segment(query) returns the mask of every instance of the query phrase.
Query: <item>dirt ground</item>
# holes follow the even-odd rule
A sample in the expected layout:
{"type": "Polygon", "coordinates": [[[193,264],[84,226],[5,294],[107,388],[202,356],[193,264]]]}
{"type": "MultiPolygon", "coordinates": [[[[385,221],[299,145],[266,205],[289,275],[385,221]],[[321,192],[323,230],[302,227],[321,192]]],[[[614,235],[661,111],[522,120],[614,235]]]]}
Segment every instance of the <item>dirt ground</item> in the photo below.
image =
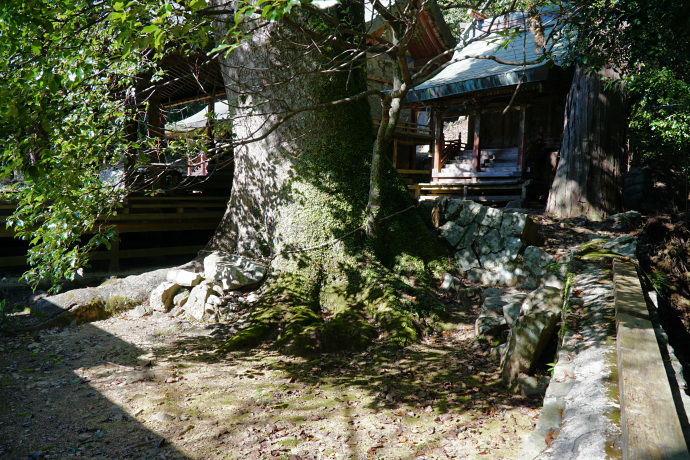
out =
{"type": "MultiPolygon", "coordinates": [[[[358,354],[335,354],[309,359],[285,356],[266,348],[220,355],[213,352],[248,317],[241,310],[220,324],[204,325],[160,313],[137,319],[125,312],[102,321],[66,328],[58,328],[0,338],[0,459],[118,458],[123,459],[299,459],[516,458],[539,413],[541,398],[512,394],[501,383],[496,359],[491,358],[488,346],[475,341],[474,322],[479,312],[479,299],[461,302],[444,293],[452,318],[444,330],[425,338],[423,343],[400,350],[375,347],[358,354]]],[[[587,222],[558,222],[535,216],[545,230],[546,250],[558,254],[587,239],[587,222]]],[[[22,321],[21,312],[14,319],[22,321]]]]}
{"type": "Polygon", "coordinates": [[[70,328],[53,329],[1,339],[0,348],[0,458],[153,458],[170,459],[298,458],[460,458],[514,458],[538,417],[539,398],[531,399],[509,393],[499,381],[496,362],[474,338],[473,324],[478,311],[477,305],[458,306],[447,330],[426,338],[424,343],[401,350],[374,348],[360,354],[338,354],[309,359],[283,356],[267,348],[218,356],[212,352],[243,316],[215,325],[196,324],[161,313],[134,320],[126,313],[105,320],[70,328]]]}

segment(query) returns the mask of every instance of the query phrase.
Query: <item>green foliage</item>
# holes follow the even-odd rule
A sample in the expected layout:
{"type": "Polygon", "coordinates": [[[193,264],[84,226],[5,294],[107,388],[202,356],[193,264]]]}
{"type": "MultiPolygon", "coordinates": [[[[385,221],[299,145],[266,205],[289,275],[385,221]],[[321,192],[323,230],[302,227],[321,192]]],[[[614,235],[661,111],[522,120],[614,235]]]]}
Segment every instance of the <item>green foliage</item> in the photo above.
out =
{"type": "MultiPolygon", "coordinates": [[[[210,27],[208,21],[192,20],[194,14],[206,6],[205,2],[196,0],[181,5],[170,1],[93,2],[81,0],[39,0],[33,1],[7,0],[0,5],[0,135],[3,147],[0,154],[0,199],[17,203],[17,211],[8,222],[18,237],[30,242],[29,262],[33,268],[24,276],[35,286],[41,278],[55,282],[62,278],[73,279],[87,263],[89,253],[101,245],[108,246],[114,236],[111,226],[103,224],[114,211],[125,190],[102,183],[99,177],[103,166],[122,164],[131,149],[144,153],[147,140],[138,143],[126,138],[126,125],[132,116],[136,75],[149,71],[156,78],[156,61],[168,48],[181,49],[178,37],[185,36],[185,47],[202,46],[208,39],[210,27]]],[[[145,154],[130,158],[129,162],[146,163],[145,154]]]]}
{"type": "Polygon", "coordinates": [[[648,276],[650,281],[654,287],[658,292],[662,292],[667,286],[668,282],[664,274],[659,269],[654,269],[648,276]]]}

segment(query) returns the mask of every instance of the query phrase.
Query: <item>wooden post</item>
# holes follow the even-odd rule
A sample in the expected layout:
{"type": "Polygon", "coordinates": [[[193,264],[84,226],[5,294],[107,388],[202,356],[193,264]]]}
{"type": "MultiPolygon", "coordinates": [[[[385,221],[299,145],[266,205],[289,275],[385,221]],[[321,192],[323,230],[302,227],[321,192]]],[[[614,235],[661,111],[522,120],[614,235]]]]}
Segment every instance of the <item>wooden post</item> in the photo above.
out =
{"type": "Polygon", "coordinates": [[[397,165],[398,147],[398,141],[397,139],[393,139],[393,150],[392,161],[393,167],[397,169],[397,165]]]}
{"type": "Polygon", "coordinates": [[[444,114],[443,110],[435,106],[433,110],[434,130],[434,141],[433,160],[432,181],[439,179],[434,177],[434,172],[440,172],[442,167],[441,162],[441,158],[444,146],[443,120],[444,114]]]}
{"type": "Polygon", "coordinates": [[[517,164],[517,169],[521,174],[523,167],[523,163],[525,143],[525,130],[526,110],[526,106],[522,105],[519,109],[519,122],[518,141],[517,164]]]}
{"type": "Polygon", "coordinates": [[[481,170],[480,157],[480,128],[481,112],[480,110],[475,113],[474,119],[474,127],[473,132],[474,136],[473,143],[473,164],[474,170],[478,172],[481,170]]]}

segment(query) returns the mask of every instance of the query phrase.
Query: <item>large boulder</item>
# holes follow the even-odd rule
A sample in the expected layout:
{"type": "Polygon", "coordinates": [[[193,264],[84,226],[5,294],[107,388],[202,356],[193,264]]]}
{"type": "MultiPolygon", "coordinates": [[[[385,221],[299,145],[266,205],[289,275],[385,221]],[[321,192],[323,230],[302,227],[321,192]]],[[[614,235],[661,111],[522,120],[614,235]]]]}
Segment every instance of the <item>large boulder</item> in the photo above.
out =
{"type": "Polygon", "coordinates": [[[554,333],[562,311],[562,294],[560,289],[547,286],[541,286],[530,294],[523,301],[518,318],[510,332],[507,348],[502,360],[500,372],[505,383],[510,387],[514,387],[518,381],[520,374],[526,374],[539,358],[554,333]]]}
{"type": "Polygon", "coordinates": [[[207,280],[220,284],[224,290],[231,290],[255,284],[261,281],[266,273],[266,267],[253,261],[240,256],[223,253],[217,251],[212,253],[204,259],[204,275],[207,280]]]}
{"type": "MultiPolygon", "coordinates": [[[[161,269],[139,275],[132,275],[122,279],[111,279],[97,287],[76,289],[52,296],[43,298],[30,305],[32,314],[42,317],[60,319],[54,324],[79,324],[100,319],[115,311],[132,308],[148,299],[152,290],[165,280],[167,269],[161,269]]],[[[47,322],[45,327],[52,327],[47,322]]]]}

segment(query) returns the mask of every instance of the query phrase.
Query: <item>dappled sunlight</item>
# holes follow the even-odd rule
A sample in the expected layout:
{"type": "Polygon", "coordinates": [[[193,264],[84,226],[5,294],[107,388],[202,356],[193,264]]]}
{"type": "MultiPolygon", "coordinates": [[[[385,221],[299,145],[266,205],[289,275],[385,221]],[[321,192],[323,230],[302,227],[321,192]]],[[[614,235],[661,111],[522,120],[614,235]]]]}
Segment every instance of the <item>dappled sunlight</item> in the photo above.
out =
{"type": "Polygon", "coordinates": [[[491,458],[509,458],[517,456],[522,441],[532,428],[540,401],[510,393],[501,383],[496,360],[491,358],[488,345],[475,342],[473,328],[474,307],[468,307],[454,317],[471,321],[450,323],[447,330],[427,337],[423,343],[405,348],[374,347],[359,353],[326,354],[303,358],[283,355],[267,348],[219,354],[214,352],[233,328],[230,324],[209,325],[205,336],[182,338],[154,351],[156,355],[173,363],[182,379],[167,387],[166,406],[182,413],[197,405],[201,414],[211,412],[223,432],[218,439],[239,454],[315,455],[330,458],[365,458],[371,454],[389,458],[412,458],[429,454],[444,457],[483,454],[491,458]],[[192,404],[176,391],[199,384],[192,404]]]}

